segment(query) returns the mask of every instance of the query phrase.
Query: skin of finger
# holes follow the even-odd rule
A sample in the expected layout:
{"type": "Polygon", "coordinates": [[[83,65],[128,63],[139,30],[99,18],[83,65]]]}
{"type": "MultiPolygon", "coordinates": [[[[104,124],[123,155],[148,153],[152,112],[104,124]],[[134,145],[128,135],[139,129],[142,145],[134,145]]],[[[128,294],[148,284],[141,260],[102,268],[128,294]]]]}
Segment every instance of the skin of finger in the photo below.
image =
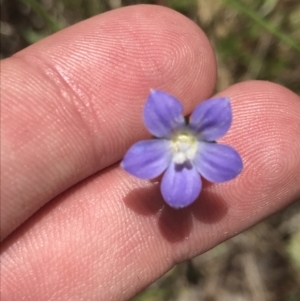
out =
{"type": "Polygon", "coordinates": [[[38,43],[10,58],[1,62],[2,139],[1,174],[2,180],[1,237],[4,238],[25,220],[48,201],[69,187],[90,175],[120,160],[124,152],[135,141],[148,135],[142,121],[142,109],[150,88],[162,89],[184,100],[187,114],[196,102],[209,96],[213,91],[216,75],[216,66],[213,51],[205,35],[193,22],[176,12],[164,7],[137,5],[109,12],[73,26],[38,43]]]}
{"type": "Polygon", "coordinates": [[[57,301],[82,299],[87,300],[127,300],[159,277],[176,263],[206,251],[221,242],[248,228],[262,219],[287,205],[300,196],[300,160],[299,153],[300,143],[298,137],[300,129],[300,98],[290,91],[278,85],[266,82],[253,81],[237,84],[218,94],[231,98],[233,110],[233,123],[229,133],[220,141],[236,147],[243,159],[245,169],[235,180],[221,184],[213,184],[205,183],[201,196],[192,206],[181,210],[175,210],[167,207],[161,199],[158,181],[146,181],[136,179],[130,176],[117,165],[106,170],[81,183],[51,203],[27,222],[21,231],[19,230],[5,242],[2,254],[2,284],[3,300],[30,300],[34,297],[40,300],[50,300],[55,297],[57,301]]]}

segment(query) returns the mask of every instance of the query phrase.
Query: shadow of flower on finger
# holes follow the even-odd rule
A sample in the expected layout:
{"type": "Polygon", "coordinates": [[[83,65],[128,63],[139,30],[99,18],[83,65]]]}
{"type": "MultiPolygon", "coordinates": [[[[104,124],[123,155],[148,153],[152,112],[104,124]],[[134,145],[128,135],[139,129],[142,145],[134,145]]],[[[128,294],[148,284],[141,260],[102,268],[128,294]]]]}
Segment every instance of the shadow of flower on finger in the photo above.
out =
{"type": "Polygon", "coordinates": [[[179,210],[171,207],[165,204],[161,195],[159,182],[156,181],[147,187],[136,188],[129,192],[124,199],[125,205],[136,213],[143,216],[156,215],[158,216],[158,228],[162,236],[170,243],[176,243],[186,239],[192,230],[193,224],[199,222],[205,224],[211,224],[219,222],[224,217],[228,211],[228,207],[226,202],[221,196],[210,190],[211,183],[205,183],[201,194],[192,205],[179,210]]]}

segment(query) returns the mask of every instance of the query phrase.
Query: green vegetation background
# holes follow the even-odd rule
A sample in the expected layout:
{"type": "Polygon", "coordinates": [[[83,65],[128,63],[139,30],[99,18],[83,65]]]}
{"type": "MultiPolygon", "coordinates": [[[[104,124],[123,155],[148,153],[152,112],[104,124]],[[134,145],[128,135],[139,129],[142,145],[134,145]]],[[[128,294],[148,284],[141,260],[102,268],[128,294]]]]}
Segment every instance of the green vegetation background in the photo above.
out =
{"type": "MultiPolygon", "coordinates": [[[[158,0],[154,1],[128,0],[1,0],[1,45],[0,52],[1,58],[7,57],[21,49],[63,28],[100,13],[126,5],[148,3],[169,6],[190,18],[206,32],[217,53],[218,67],[218,77],[217,90],[221,90],[234,83],[249,79],[259,79],[277,82],[300,94],[300,0],[158,0]]],[[[206,253],[190,261],[179,264],[159,280],[134,299],[134,301],[265,301],[300,301],[300,201],[294,205],[244,233],[237,236],[206,253]]]]}

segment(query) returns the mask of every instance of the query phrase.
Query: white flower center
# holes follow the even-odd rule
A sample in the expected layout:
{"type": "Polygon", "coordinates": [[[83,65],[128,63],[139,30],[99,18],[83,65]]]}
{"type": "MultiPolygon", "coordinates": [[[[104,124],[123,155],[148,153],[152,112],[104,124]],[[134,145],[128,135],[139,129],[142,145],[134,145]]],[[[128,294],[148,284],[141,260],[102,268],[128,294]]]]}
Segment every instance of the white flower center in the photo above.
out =
{"type": "Polygon", "coordinates": [[[173,137],[172,140],[173,155],[173,159],[176,164],[182,164],[187,161],[192,160],[195,156],[197,149],[197,141],[195,137],[191,134],[187,132],[180,132],[180,133],[173,137]]]}

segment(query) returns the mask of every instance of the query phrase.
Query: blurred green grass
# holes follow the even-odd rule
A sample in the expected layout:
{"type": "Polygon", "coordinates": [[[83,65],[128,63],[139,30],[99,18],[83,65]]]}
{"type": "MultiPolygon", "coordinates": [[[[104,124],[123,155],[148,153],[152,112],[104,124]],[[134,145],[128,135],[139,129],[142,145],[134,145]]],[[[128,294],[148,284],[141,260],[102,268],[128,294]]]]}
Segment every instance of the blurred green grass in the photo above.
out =
{"type": "MultiPolygon", "coordinates": [[[[95,15],[121,6],[144,3],[169,6],[190,18],[204,30],[215,49],[218,63],[218,80],[216,90],[221,90],[236,82],[251,79],[258,79],[272,81],[283,85],[300,94],[300,4],[298,0],[155,0],[150,1],[118,0],[1,0],[1,58],[8,57],[23,48],[59,30],[95,15]]],[[[246,232],[224,243],[212,250],[192,260],[178,265],[134,299],[136,301],[193,301],[199,300],[229,301],[300,301],[300,202],[246,232]]]]}

